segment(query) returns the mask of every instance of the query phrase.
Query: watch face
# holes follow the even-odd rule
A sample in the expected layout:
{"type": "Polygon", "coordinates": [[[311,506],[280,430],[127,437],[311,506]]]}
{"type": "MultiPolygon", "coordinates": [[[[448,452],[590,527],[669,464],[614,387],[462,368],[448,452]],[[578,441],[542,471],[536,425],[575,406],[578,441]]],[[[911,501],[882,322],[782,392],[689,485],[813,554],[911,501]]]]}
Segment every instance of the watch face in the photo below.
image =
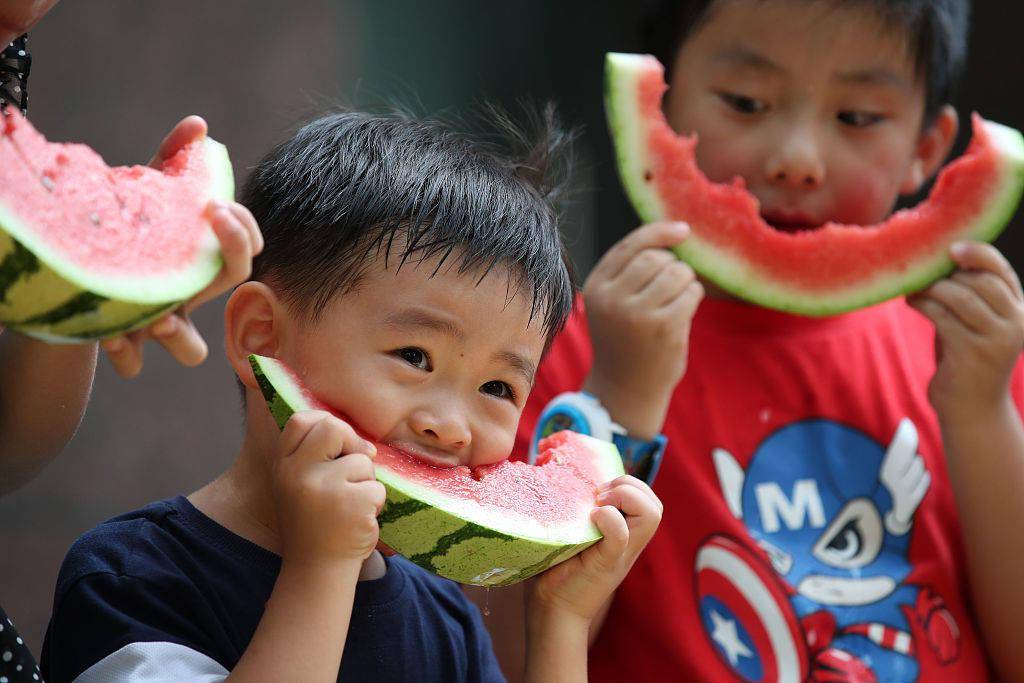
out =
{"type": "Polygon", "coordinates": [[[587,415],[577,406],[563,402],[552,406],[541,415],[537,430],[537,439],[543,438],[559,431],[569,430],[586,435],[593,435],[591,422],[587,415]]]}
{"type": "Polygon", "coordinates": [[[540,429],[540,437],[543,438],[557,432],[572,429],[575,422],[572,415],[562,412],[556,412],[546,417],[540,429]]]}

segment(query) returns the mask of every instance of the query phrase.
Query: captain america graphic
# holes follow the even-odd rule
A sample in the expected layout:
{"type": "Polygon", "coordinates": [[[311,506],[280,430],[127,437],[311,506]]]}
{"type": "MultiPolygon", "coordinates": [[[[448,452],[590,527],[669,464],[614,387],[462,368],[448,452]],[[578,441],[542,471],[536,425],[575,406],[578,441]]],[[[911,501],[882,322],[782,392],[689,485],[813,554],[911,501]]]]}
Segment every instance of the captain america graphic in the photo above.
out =
{"type": "Polygon", "coordinates": [[[959,655],[959,630],[942,599],[926,587],[905,582],[913,569],[908,557],[915,513],[930,488],[931,477],[918,450],[918,431],[908,418],[898,424],[888,444],[880,444],[857,429],[826,419],[810,419],[786,425],[762,441],[744,469],[734,455],[723,449],[713,449],[712,458],[726,505],[750,533],[746,540],[717,534],[704,542],[695,559],[696,592],[706,635],[724,663],[742,681],[880,681],[900,683],[918,680],[920,648],[929,648],[941,664],[954,660],[959,655]]]}

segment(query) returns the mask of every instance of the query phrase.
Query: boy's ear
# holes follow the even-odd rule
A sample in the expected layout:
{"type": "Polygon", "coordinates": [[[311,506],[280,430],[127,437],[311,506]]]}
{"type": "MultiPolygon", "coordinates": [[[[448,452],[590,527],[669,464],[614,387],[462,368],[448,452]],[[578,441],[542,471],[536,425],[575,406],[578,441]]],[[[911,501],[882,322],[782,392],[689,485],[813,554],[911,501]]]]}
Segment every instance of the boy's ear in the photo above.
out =
{"type": "Polygon", "coordinates": [[[955,109],[949,105],[944,105],[938,113],[935,120],[927,129],[923,130],[918,140],[915,156],[900,189],[902,195],[914,194],[935,174],[948,155],[955,140],[958,127],[958,119],[955,109]]]}
{"type": "Polygon", "coordinates": [[[248,387],[258,390],[259,386],[247,357],[252,353],[276,358],[280,340],[284,309],[272,289],[262,282],[248,281],[237,287],[230,296],[225,308],[225,348],[229,361],[241,381],[248,387]]]}

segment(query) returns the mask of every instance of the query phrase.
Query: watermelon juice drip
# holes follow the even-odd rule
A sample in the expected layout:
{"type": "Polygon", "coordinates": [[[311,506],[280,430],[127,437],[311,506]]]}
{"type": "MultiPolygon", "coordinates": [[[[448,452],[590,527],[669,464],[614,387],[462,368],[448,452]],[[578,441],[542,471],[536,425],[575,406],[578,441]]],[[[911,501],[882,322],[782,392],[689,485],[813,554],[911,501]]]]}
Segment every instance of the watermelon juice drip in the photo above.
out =
{"type": "Polygon", "coordinates": [[[729,183],[713,183],[698,169],[695,158],[697,136],[680,136],[670,127],[660,106],[666,89],[661,64],[653,58],[637,79],[638,110],[647,127],[648,173],[645,178],[656,185],[664,216],[689,216],[695,238],[742,257],[758,270],[810,290],[832,291],[857,282],[881,269],[907,270],[919,258],[933,255],[936,240],[945,234],[956,235],[991,199],[984,189],[995,185],[1000,171],[997,155],[992,149],[982,118],[975,113],[972,117],[973,140],[964,154],[941,169],[929,198],[915,207],[894,213],[886,222],[871,226],[843,225],[830,222],[815,230],[790,233],[774,230],[761,218],[759,202],[746,189],[741,177],[729,183]]]}

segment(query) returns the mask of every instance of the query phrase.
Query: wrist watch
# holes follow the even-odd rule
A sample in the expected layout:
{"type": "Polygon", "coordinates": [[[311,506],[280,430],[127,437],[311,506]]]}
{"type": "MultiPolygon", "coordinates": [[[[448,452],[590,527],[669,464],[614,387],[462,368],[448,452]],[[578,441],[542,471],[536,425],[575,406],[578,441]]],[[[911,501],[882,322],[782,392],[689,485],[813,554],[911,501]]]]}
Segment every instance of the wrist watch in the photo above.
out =
{"type": "Polygon", "coordinates": [[[649,441],[630,437],[624,428],[612,420],[610,415],[594,395],[584,392],[567,392],[557,396],[546,405],[540,416],[531,445],[529,460],[531,464],[536,461],[538,442],[553,433],[567,429],[613,443],[620,452],[626,472],[650,484],[654,481],[661,463],[667,443],[666,437],[661,433],[649,441]]]}

